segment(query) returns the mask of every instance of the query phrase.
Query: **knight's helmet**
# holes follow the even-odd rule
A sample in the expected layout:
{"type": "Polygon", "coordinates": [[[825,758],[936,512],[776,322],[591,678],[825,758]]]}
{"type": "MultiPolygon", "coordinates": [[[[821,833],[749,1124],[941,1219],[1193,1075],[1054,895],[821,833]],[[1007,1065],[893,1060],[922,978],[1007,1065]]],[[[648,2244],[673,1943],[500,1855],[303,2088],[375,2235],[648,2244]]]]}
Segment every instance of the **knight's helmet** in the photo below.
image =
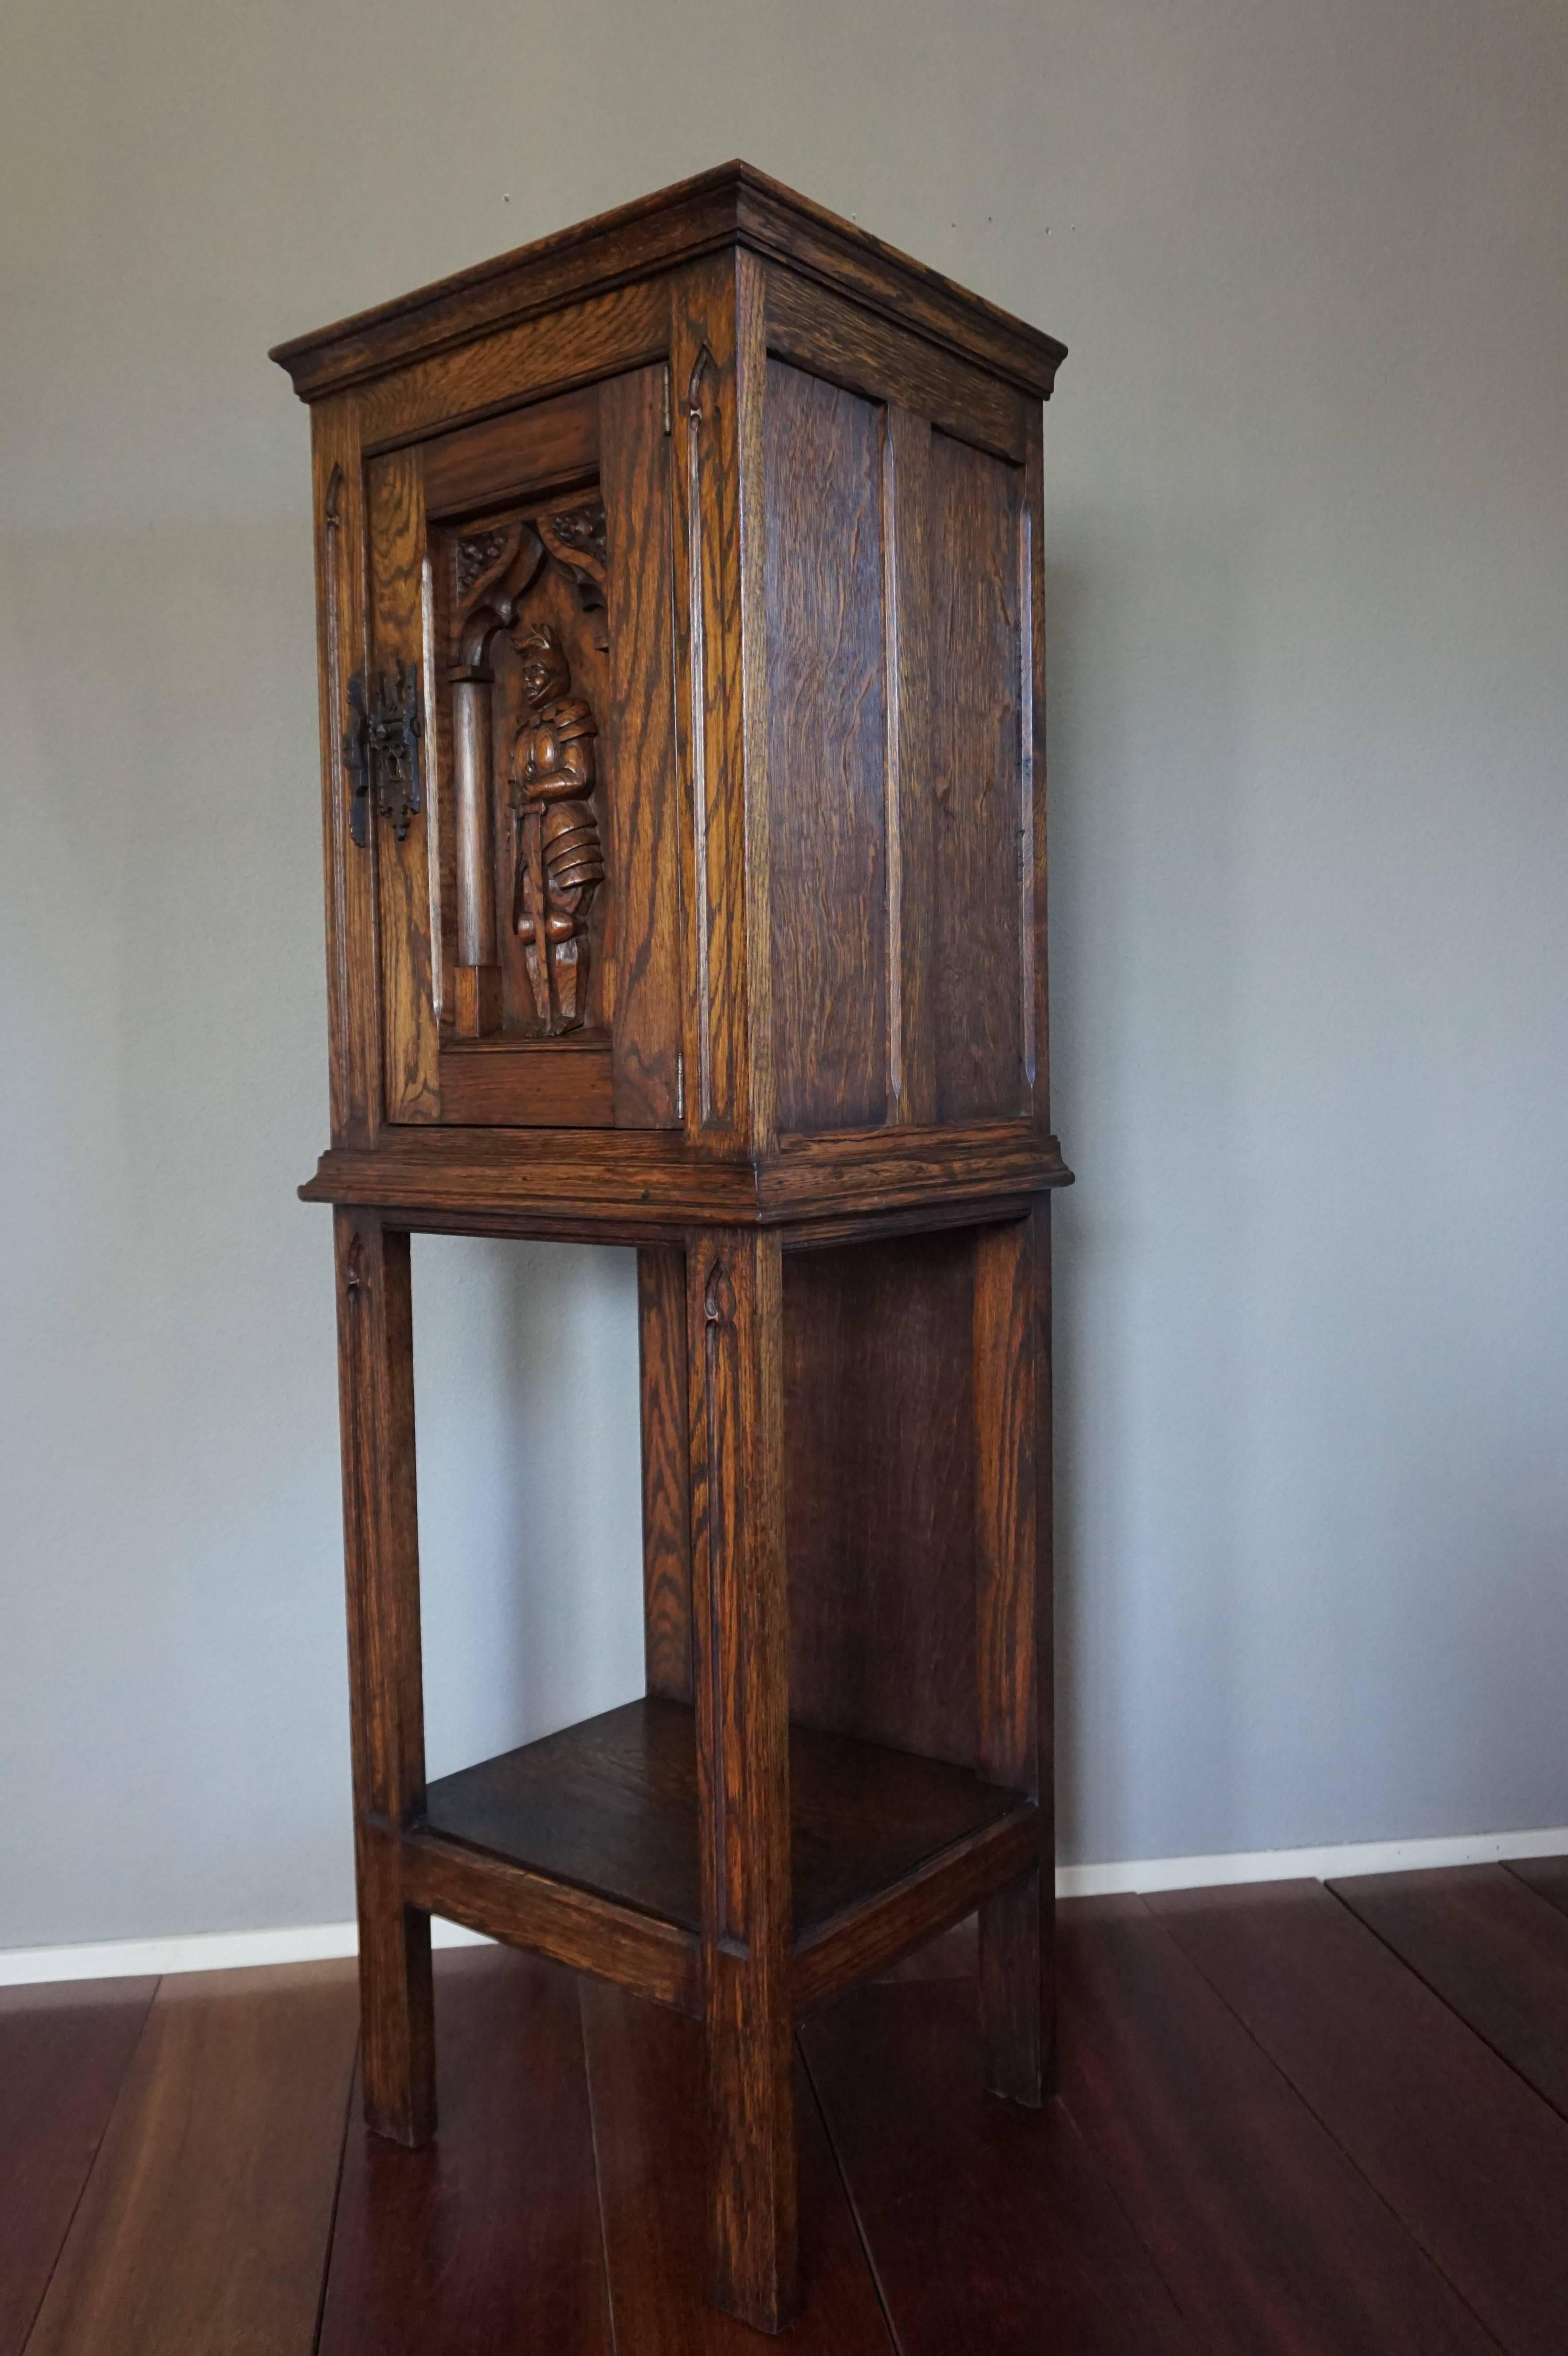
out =
{"type": "Polygon", "coordinates": [[[570,667],[558,633],[547,621],[532,626],[518,641],[518,650],[525,666],[532,664],[546,674],[545,683],[533,701],[540,705],[563,697],[571,685],[570,667]]]}

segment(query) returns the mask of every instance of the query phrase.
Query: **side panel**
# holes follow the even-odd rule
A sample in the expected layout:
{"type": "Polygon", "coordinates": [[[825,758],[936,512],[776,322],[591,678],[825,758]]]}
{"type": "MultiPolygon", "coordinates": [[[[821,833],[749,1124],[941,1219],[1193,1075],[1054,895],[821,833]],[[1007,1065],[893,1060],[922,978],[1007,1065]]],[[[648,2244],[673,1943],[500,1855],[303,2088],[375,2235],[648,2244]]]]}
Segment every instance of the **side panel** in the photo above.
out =
{"type": "Polygon", "coordinates": [[[777,1122],[783,1130],[869,1126],[886,1119],[887,1088],[885,637],[880,499],[882,423],[877,406],[778,359],[768,361],[764,428],[768,777],[777,1122]]]}
{"type": "Polygon", "coordinates": [[[1026,1111],[1024,1004],[1033,990],[1032,958],[1026,973],[1021,928],[1021,862],[1025,851],[1022,665],[1019,546],[1022,484],[1020,471],[940,432],[931,441],[932,723],[936,985],[932,1013],[939,1120],[951,1122],[1026,1111]]]}
{"type": "Polygon", "coordinates": [[[1040,743],[1039,417],[1037,404],[908,332],[771,264],[766,271],[768,374],[763,477],[767,596],[768,787],[779,1130],[795,1135],[884,1125],[954,1126],[1030,1116],[1044,1044],[1043,758],[1040,743]]]}
{"type": "Polygon", "coordinates": [[[973,1356],[975,1237],[972,1232],[789,1254],[784,1260],[786,1529],[789,1595],[791,1716],[804,1722],[972,1767],[976,1762],[977,1614],[973,1356]]]}

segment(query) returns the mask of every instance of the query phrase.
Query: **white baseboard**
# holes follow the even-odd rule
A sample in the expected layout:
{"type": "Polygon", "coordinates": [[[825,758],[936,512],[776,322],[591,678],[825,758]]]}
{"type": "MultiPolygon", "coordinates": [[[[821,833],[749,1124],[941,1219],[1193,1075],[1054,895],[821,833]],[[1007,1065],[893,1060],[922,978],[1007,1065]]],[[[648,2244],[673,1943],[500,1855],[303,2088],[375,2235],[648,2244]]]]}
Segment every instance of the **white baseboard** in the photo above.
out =
{"type": "MultiPolygon", "coordinates": [[[[1058,1897],[1068,1898],[1303,1879],[1321,1879],[1568,1854],[1568,1826],[1512,1832],[1165,1858],[1058,1868],[1055,1879],[1058,1897]]],[[[0,1987],[206,1971],[353,1956],[357,1948],[356,1924],[350,1921],[291,1928],[0,1950],[0,1987]]],[[[487,1943],[459,1925],[437,1920],[432,1932],[436,1947],[456,1947],[487,1943]]]]}
{"type": "Polygon", "coordinates": [[[1329,1880],[1359,1875],[1416,1870],[1568,1854],[1568,1826],[1520,1831],[1244,1852],[1058,1868],[1055,1880],[1058,1898],[1072,1898],[1123,1892],[1144,1892],[1298,1879],[1329,1880]]]}
{"type": "MultiPolygon", "coordinates": [[[[0,1951],[0,1987],[199,1972],[352,1957],[357,1952],[357,1924],[352,1920],[323,1924],[0,1951]]],[[[433,1924],[433,1943],[437,1948],[488,1944],[481,1935],[455,1923],[436,1919],[433,1924]]]]}

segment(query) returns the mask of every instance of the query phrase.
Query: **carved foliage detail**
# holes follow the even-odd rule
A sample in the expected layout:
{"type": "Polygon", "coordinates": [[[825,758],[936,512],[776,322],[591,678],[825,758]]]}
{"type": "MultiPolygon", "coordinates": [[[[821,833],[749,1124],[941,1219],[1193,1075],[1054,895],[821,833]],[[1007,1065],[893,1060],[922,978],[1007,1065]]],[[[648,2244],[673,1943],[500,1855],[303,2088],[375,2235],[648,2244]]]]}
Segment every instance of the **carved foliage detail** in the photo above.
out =
{"type": "Polygon", "coordinates": [[[456,543],[455,559],[458,600],[465,602],[479,579],[492,569],[507,544],[509,535],[503,528],[498,528],[461,539],[456,543]]]}
{"type": "Polygon", "coordinates": [[[550,624],[540,624],[520,639],[525,716],[514,740],[509,785],[517,836],[513,926],[521,941],[537,1016],[545,1033],[553,1036],[580,1027],[586,1013],[588,958],[586,920],[593,895],[606,871],[593,801],[596,723],[588,701],[573,694],[570,669],[559,635],[550,624]]]}
{"type": "MultiPolygon", "coordinates": [[[[565,510],[538,516],[535,522],[545,549],[574,584],[583,612],[604,611],[607,606],[607,519],[603,503],[594,500],[565,510]]],[[[595,642],[602,648],[607,648],[608,639],[602,632],[595,642]]]]}
{"type": "MultiPolygon", "coordinates": [[[[604,611],[607,605],[607,521],[603,503],[596,500],[467,533],[454,542],[453,562],[463,662],[470,667],[484,663],[486,647],[497,629],[515,626],[522,600],[549,558],[574,585],[583,612],[604,611]]],[[[609,642],[602,633],[596,641],[602,650],[609,642]]]]}

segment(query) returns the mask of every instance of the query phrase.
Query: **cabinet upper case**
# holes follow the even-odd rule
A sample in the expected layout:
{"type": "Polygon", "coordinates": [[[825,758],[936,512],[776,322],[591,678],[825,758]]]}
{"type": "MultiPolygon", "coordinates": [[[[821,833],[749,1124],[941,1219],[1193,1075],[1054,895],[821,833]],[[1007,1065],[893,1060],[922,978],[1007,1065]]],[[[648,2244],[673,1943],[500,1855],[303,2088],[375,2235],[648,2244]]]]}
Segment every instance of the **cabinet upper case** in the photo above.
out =
{"type": "Polygon", "coordinates": [[[292,345],[275,354],[314,411],[332,1012],[334,1147],[311,1194],[403,1202],[512,1202],[519,1183],[569,1193],[594,1169],[606,1201],[726,1216],[786,1215],[800,1189],[768,1173],[811,1162],[818,1206],[886,1182],[912,1200],[965,1169],[978,1185],[1047,1184],[1062,1175],[1046,1115],[1040,410],[1063,348],[737,164],[292,345]]]}

